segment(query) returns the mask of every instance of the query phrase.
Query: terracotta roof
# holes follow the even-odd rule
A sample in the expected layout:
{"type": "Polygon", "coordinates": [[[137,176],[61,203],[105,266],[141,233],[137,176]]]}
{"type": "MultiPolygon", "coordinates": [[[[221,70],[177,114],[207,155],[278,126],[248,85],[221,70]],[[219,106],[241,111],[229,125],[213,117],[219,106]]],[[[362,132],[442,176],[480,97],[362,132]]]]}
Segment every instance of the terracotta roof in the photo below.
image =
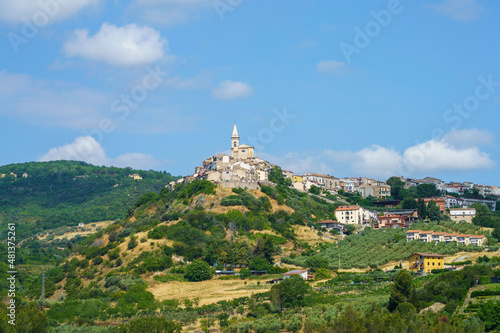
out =
{"type": "Polygon", "coordinates": [[[416,254],[417,254],[421,256],[434,257],[444,257],[444,255],[437,254],[431,253],[420,253],[416,252],[411,255],[416,254]]]}
{"type": "Polygon", "coordinates": [[[421,233],[425,233],[426,234],[431,233],[435,233],[432,231],[421,231],[421,233]]]}
{"type": "Polygon", "coordinates": [[[350,210],[355,210],[360,209],[360,206],[358,205],[353,205],[349,206],[340,206],[334,211],[350,210]]]}
{"type": "Polygon", "coordinates": [[[432,234],[436,235],[439,235],[446,234],[446,232],[436,232],[432,234]]]}
{"type": "Polygon", "coordinates": [[[282,274],[285,275],[291,275],[300,274],[307,271],[307,269],[302,269],[304,270],[293,270],[282,274]]]}
{"type": "Polygon", "coordinates": [[[458,233],[452,233],[448,234],[448,233],[444,235],[446,236],[457,236],[460,234],[458,233]]]}
{"type": "Polygon", "coordinates": [[[421,230],[408,230],[407,233],[417,233],[421,232],[421,230]]]}
{"type": "Polygon", "coordinates": [[[475,236],[471,236],[471,238],[486,238],[486,236],[482,235],[473,235],[475,236]]]}

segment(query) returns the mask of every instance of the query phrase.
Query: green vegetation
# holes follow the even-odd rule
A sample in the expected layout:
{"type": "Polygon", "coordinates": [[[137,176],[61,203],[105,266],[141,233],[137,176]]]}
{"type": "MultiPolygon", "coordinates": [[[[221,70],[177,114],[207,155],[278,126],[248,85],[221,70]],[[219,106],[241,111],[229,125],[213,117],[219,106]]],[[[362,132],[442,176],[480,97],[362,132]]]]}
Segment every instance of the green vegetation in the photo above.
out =
{"type": "MultiPolygon", "coordinates": [[[[170,191],[159,178],[159,187],[144,188],[132,201],[121,207],[121,214],[113,223],[91,235],[70,240],[27,240],[18,251],[19,268],[18,281],[19,311],[26,311],[37,332],[47,332],[51,326],[54,332],[177,332],[196,323],[206,332],[218,327],[223,333],[276,332],[286,329],[291,332],[384,332],[388,331],[455,332],[481,332],[498,328],[498,321],[490,314],[498,312],[498,305],[489,301],[477,305],[470,318],[454,314],[475,281],[487,282],[498,262],[496,258],[480,257],[477,264],[456,272],[440,271],[436,274],[417,278],[397,265],[394,270],[384,272],[376,268],[392,260],[399,262],[413,252],[432,252],[451,254],[460,251],[476,251],[482,248],[406,241],[405,230],[399,229],[373,230],[368,228],[358,235],[353,229],[344,240],[334,243],[310,243],[300,240],[294,231],[294,225],[318,227],[317,221],[335,217],[334,211],[338,204],[329,204],[318,196],[301,193],[289,187],[279,168],[274,168],[269,177],[277,187],[263,186],[262,190],[267,196],[256,197],[244,189],[233,189],[233,194],[220,202],[223,206],[236,208],[221,215],[206,210],[206,196],[215,193],[215,186],[211,182],[199,181],[178,185],[170,191]],[[212,279],[215,269],[239,270],[240,275],[218,278],[244,284],[249,283],[255,292],[251,296],[199,306],[199,299],[166,300],[159,302],[148,289],[148,283],[203,284],[205,280],[212,279]],[[283,263],[293,263],[310,269],[317,279],[330,279],[315,286],[297,276],[293,276],[270,288],[261,284],[265,280],[278,278],[286,269],[274,266],[279,254],[283,263]],[[40,294],[42,269],[46,271],[46,298],[59,293],[58,300],[46,301],[47,311],[40,311],[36,301],[40,294]],[[436,302],[444,303],[446,308],[439,313],[418,314],[420,310],[436,302]],[[373,268],[365,273],[336,273],[340,253],[342,268],[373,268]],[[270,199],[274,199],[279,205],[294,208],[294,214],[281,210],[273,212],[270,199]],[[265,271],[277,275],[251,276],[251,270],[265,271]],[[114,322],[120,327],[100,327],[114,322]],[[294,255],[284,257],[288,250],[294,255]],[[44,261],[44,266],[33,265],[44,261]]],[[[418,223],[412,227],[424,230],[455,231],[465,233],[482,233],[476,224],[442,222],[418,223]]],[[[3,297],[8,288],[5,280],[6,264],[0,263],[0,286],[3,297]]],[[[87,205],[85,201],[70,208],[76,211],[87,205]]],[[[420,203],[410,197],[405,204],[411,206],[420,203]]],[[[142,174],[143,180],[133,182],[135,186],[148,179],[148,174],[142,174]]],[[[344,196],[349,201],[361,200],[356,196],[344,196]]],[[[52,236],[65,229],[49,229],[52,236]]],[[[432,189],[420,188],[422,196],[432,189]]],[[[0,252],[6,252],[5,245],[0,244],[0,252]]],[[[105,171],[97,177],[110,177],[105,171]]],[[[474,299],[493,296],[474,295],[474,299]]],[[[1,331],[8,331],[8,326],[0,326],[1,331]]],[[[328,196],[335,201],[338,197],[328,196]]]]}
{"type": "Polygon", "coordinates": [[[393,283],[390,287],[390,297],[389,301],[388,308],[391,312],[401,307],[404,303],[408,303],[412,305],[414,309],[418,308],[418,302],[412,276],[407,270],[401,270],[396,276],[393,283]]]}
{"type": "Polygon", "coordinates": [[[196,260],[193,263],[187,266],[186,271],[185,278],[189,281],[193,282],[197,282],[211,279],[213,275],[213,273],[208,263],[204,261],[196,260]]]}
{"type": "MultiPolygon", "coordinates": [[[[109,220],[113,220],[125,217],[128,207],[133,205],[143,194],[153,191],[157,192],[175,178],[164,172],[131,170],[131,168],[101,167],[91,165],[83,162],[67,161],[57,161],[53,162],[34,162],[1,166],[0,174],[16,173],[17,179],[13,177],[0,178],[0,218],[5,222],[16,222],[18,234],[22,235],[23,239],[50,229],[67,226],[75,226],[80,222],[86,223],[109,220]],[[144,179],[140,180],[131,179],[128,175],[138,173],[144,179]],[[26,173],[27,179],[21,176],[26,173]]],[[[5,232],[6,223],[2,223],[1,231],[5,232]]]]}
{"type": "MultiPolygon", "coordinates": [[[[442,243],[425,243],[416,241],[406,242],[406,231],[403,229],[388,229],[374,230],[370,228],[365,228],[362,235],[352,234],[334,244],[326,243],[318,244],[315,248],[302,244],[304,246],[300,256],[294,258],[288,257],[281,258],[283,262],[298,265],[304,267],[311,267],[311,259],[315,260],[320,259],[326,262],[325,268],[333,269],[338,268],[339,262],[339,254],[341,259],[341,268],[345,269],[354,268],[376,268],[391,261],[397,261],[406,260],[413,252],[430,252],[448,255],[456,253],[460,251],[484,251],[483,247],[460,245],[453,243],[448,244],[442,243]]],[[[428,224],[420,223],[413,224],[412,228],[427,230],[460,230],[460,232],[468,231],[472,233],[479,230],[479,227],[469,224],[463,223],[458,224],[453,222],[433,222],[428,224]]]]}

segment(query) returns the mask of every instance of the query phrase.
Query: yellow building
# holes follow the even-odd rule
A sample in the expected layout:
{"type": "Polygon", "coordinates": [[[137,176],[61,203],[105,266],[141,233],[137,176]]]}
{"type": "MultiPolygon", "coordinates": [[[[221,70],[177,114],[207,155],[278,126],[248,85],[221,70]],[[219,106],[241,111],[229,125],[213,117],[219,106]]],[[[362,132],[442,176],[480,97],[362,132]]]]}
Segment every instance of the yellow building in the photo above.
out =
{"type": "Polygon", "coordinates": [[[303,181],[303,176],[299,175],[293,175],[293,182],[298,182],[302,183],[303,181]]]}
{"type": "Polygon", "coordinates": [[[444,256],[439,254],[427,253],[414,253],[408,258],[409,264],[409,270],[420,273],[430,273],[434,269],[444,269],[444,256]]]}

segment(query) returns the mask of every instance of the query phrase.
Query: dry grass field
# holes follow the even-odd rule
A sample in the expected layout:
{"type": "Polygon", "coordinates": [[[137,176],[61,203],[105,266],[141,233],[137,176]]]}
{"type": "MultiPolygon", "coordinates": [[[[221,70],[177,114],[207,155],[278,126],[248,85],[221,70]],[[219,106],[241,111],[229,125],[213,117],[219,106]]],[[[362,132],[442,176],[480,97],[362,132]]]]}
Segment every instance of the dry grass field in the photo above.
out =
{"type": "MultiPolygon", "coordinates": [[[[65,238],[70,239],[74,238],[79,235],[82,236],[87,236],[92,234],[96,232],[98,228],[104,229],[109,225],[115,221],[103,221],[101,222],[94,222],[86,224],[83,230],[80,228],[74,231],[70,231],[66,232],[62,235],[57,235],[53,238],[59,240],[65,238]]],[[[41,237],[39,237],[40,241],[48,237],[48,234],[46,234],[41,237]]]]}
{"type": "Polygon", "coordinates": [[[195,298],[199,299],[200,305],[211,304],[223,300],[228,301],[238,297],[251,296],[252,294],[265,292],[269,290],[272,286],[265,283],[266,280],[223,280],[215,278],[211,280],[199,282],[179,282],[175,281],[171,282],[163,283],[158,282],[152,279],[147,281],[149,285],[148,291],[152,292],[155,296],[155,298],[161,301],[169,299],[183,300],[186,299],[194,300],[195,298]],[[256,284],[260,281],[260,287],[256,284]]]}

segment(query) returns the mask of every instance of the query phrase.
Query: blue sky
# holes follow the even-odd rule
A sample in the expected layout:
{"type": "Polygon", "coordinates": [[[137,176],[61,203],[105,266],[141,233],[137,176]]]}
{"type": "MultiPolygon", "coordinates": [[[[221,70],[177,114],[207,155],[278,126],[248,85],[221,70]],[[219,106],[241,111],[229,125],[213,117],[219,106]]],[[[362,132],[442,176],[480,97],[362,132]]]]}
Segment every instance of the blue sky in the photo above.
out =
{"type": "Polygon", "coordinates": [[[229,151],[233,123],[237,123],[242,143],[255,145],[258,155],[297,173],[312,171],[339,176],[367,176],[383,180],[395,174],[413,178],[435,176],[447,181],[467,181],[500,186],[499,114],[500,104],[500,45],[498,41],[500,2],[468,0],[385,1],[205,0],[144,0],[122,1],[86,0],[0,1],[0,131],[3,144],[0,153],[0,164],[59,159],[77,159],[100,165],[130,166],[145,169],[166,170],[176,175],[189,175],[202,160],[216,153],[229,151]]]}

